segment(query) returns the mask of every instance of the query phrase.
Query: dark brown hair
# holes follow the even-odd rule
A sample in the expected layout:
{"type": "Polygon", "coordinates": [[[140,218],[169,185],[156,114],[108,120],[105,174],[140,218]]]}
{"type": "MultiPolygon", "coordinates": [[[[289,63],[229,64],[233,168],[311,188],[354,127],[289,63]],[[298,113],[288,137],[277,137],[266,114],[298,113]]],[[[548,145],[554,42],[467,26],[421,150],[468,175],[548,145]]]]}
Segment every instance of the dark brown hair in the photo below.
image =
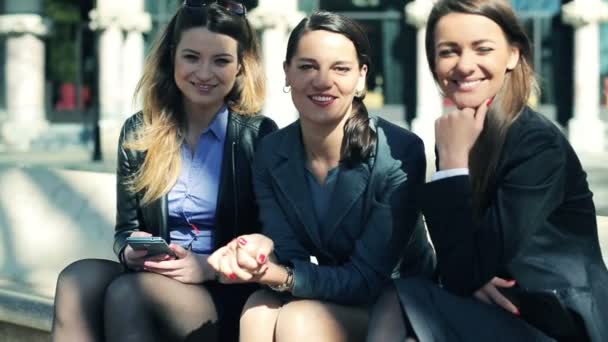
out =
{"type": "MultiPolygon", "coordinates": [[[[371,64],[370,53],[370,45],[366,34],[360,25],[350,18],[339,14],[323,11],[318,11],[305,18],[292,30],[288,41],[285,62],[289,65],[296,52],[300,39],[306,32],[322,30],[340,34],[349,39],[353,44],[356,50],[359,67],[367,66],[369,70],[371,64]]],[[[369,127],[369,115],[363,100],[366,92],[365,88],[361,94],[357,94],[353,99],[352,115],[345,124],[341,150],[341,162],[348,166],[352,167],[368,158],[374,152],[377,138],[375,132],[369,127]]]]}
{"type": "Polygon", "coordinates": [[[469,166],[474,196],[474,206],[477,214],[481,213],[488,204],[491,192],[494,186],[497,166],[509,127],[525,107],[532,92],[536,90],[536,82],[532,65],[532,51],[530,42],[508,1],[504,0],[439,0],[434,6],[428,19],[425,43],[428,65],[436,81],[437,77],[435,70],[435,44],[434,37],[437,24],[441,18],[451,13],[463,13],[483,16],[493,21],[502,29],[509,44],[519,49],[519,61],[513,70],[508,70],[503,85],[496,96],[487,114],[483,130],[470,152],[469,157],[469,166]]]}

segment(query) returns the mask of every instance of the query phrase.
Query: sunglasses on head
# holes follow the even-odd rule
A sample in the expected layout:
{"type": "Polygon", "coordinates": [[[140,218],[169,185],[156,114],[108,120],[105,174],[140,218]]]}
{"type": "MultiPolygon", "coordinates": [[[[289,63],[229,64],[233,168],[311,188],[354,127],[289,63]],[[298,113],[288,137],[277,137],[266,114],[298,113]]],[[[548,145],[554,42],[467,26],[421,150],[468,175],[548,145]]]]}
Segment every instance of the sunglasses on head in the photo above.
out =
{"type": "Polygon", "coordinates": [[[245,16],[247,12],[246,7],[241,3],[235,1],[227,0],[184,0],[183,5],[189,7],[202,7],[207,6],[212,4],[216,4],[222,7],[227,10],[233,14],[240,16],[245,16]]]}

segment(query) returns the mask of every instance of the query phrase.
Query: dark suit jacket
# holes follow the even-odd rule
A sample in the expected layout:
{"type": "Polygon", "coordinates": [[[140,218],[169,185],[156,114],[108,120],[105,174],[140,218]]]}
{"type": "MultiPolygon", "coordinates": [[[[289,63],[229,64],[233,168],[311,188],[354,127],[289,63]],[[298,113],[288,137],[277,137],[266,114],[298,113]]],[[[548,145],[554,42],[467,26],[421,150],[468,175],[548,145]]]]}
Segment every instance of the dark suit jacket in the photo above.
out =
{"type": "Polygon", "coordinates": [[[405,259],[411,273],[431,273],[434,257],[423,226],[415,225],[419,214],[419,204],[414,196],[417,187],[424,183],[426,164],[423,143],[417,136],[382,119],[372,122],[379,137],[374,158],[351,169],[344,168],[340,171],[324,222],[320,226],[315,218],[311,196],[305,176],[305,156],[299,121],[266,137],[259,146],[254,162],[254,186],[264,233],[274,241],[276,256],[281,264],[291,264],[294,268],[295,284],[292,294],[297,297],[318,299],[350,304],[370,302],[388,282],[405,249],[407,254],[405,259]],[[310,262],[310,256],[316,256],[319,266],[310,262]]]}
{"type": "MultiPolygon", "coordinates": [[[[275,122],[265,116],[245,116],[230,112],[228,120],[228,125],[224,148],[216,215],[216,247],[222,246],[238,235],[259,232],[260,228],[257,212],[257,208],[253,193],[251,166],[255,148],[262,137],[277,129],[275,122]]],[[[141,112],[130,117],[123,126],[119,143],[117,173],[117,217],[115,231],[114,251],[118,256],[126,245],[126,239],[133,231],[140,230],[145,231],[169,241],[169,231],[167,226],[168,212],[166,195],[146,206],[141,205],[141,194],[133,194],[126,188],[126,180],[134,175],[144,161],[145,153],[124,149],[123,142],[137,132],[141,126],[143,118],[141,112]]]]}
{"type": "Polygon", "coordinates": [[[595,210],[585,173],[573,149],[558,128],[540,114],[527,109],[521,113],[509,130],[497,169],[496,185],[491,190],[491,202],[477,223],[472,216],[472,192],[468,176],[457,176],[429,183],[424,187],[423,210],[437,254],[439,273],[444,287],[458,294],[469,295],[495,276],[515,279],[521,287],[534,290],[556,290],[563,303],[582,317],[593,341],[608,341],[608,277],[599,247],[595,210]]]}

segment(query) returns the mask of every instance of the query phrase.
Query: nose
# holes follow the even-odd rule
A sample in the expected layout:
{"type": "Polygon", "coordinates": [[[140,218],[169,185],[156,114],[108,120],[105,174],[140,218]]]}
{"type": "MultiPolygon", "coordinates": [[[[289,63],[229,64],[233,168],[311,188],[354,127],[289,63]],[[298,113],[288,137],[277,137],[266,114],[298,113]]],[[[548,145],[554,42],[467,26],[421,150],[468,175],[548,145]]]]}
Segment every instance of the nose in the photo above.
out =
{"type": "Polygon", "coordinates": [[[195,72],[196,77],[203,81],[205,80],[209,80],[212,76],[213,75],[212,68],[210,63],[202,62],[200,63],[199,63],[195,72]]]}
{"type": "Polygon", "coordinates": [[[315,76],[312,83],[313,87],[317,88],[318,89],[326,89],[331,88],[333,81],[329,71],[319,70],[315,76]]]}
{"type": "Polygon", "coordinates": [[[475,57],[473,53],[465,50],[461,54],[459,58],[457,63],[456,68],[461,74],[465,74],[466,75],[471,73],[475,70],[476,62],[475,57]]]}

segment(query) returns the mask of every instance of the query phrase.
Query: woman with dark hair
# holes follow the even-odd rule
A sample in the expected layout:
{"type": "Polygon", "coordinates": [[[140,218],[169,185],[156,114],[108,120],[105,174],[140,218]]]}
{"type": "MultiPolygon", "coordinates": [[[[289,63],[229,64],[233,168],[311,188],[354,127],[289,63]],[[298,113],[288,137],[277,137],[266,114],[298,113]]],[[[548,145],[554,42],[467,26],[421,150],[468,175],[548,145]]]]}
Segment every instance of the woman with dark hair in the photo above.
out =
{"type": "Polygon", "coordinates": [[[434,260],[424,227],[416,224],[420,215],[414,194],[425,178],[425,159],[422,141],[413,134],[377,117],[369,117],[363,101],[369,64],[370,47],[364,32],[352,19],[333,13],[317,12],[302,20],[290,34],[284,66],[287,86],[300,116],[295,123],[265,138],[256,152],[254,163],[254,186],[264,233],[241,236],[212,255],[208,260],[218,272],[235,282],[254,282],[269,285],[270,289],[258,291],[249,298],[241,318],[241,341],[359,341],[365,338],[368,316],[367,309],[381,289],[388,284],[393,272],[399,269],[408,274],[431,274],[434,260]]]}
{"type": "Polygon", "coordinates": [[[216,282],[216,272],[208,266],[207,258],[218,246],[222,246],[238,235],[260,231],[252,184],[251,166],[254,150],[261,137],[277,128],[273,121],[255,114],[261,109],[264,93],[264,82],[255,34],[246,18],[244,5],[230,1],[189,1],[184,2],[157,41],[148,58],[137,91],[143,99],[143,110],[129,118],[123,126],[118,152],[117,183],[117,217],[114,249],[120,262],[90,259],[77,261],[63,270],[58,279],[53,327],[53,341],[127,341],[236,340],[238,336],[238,319],[245,300],[257,288],[253,285],[224,285],[216,282]],[[146,251],[136,251],[127,242],[128,237],[153,236],[160,236],[170,243],[172,255],[148,256],[146,251]]]}
{"type": "Polygon", "coordinates": [[[507,0],[440,0],[434,5],[427,24],[426,47],[429,66],[444,95],[458,107],[436,121],[437,172],[423,190],[422,207],[437,254],[441,287],[426,280],[402,279],[395,282],[396,291],[390,291],[377,302],[368,341],[404,340],[408,336],[423,341],[608,341],[608,277],[599,246],[594,205],[584,171],[574,151],[559,129],[551,122],[528,107],[527,102],[535,87],[530,43],[507,0]]]}

